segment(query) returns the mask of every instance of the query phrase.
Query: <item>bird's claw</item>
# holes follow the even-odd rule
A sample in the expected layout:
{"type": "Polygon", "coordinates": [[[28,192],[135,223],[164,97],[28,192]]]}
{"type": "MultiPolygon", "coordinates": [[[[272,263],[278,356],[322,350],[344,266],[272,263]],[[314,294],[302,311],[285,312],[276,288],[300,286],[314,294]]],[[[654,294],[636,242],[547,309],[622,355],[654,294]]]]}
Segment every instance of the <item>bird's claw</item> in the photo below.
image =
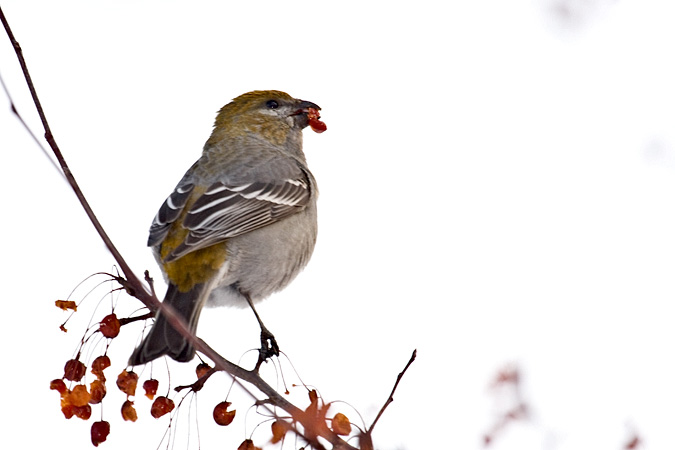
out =
{"type": "Polygon", "coordinates": [[[260,367],[263,362],[270,358],[274,356],[279,356],[280,352],[280,348],[273,334],[264,327],[261,331],[261,346],[259,350],[259,357],[255,369],[256,370],[260,367]]]}

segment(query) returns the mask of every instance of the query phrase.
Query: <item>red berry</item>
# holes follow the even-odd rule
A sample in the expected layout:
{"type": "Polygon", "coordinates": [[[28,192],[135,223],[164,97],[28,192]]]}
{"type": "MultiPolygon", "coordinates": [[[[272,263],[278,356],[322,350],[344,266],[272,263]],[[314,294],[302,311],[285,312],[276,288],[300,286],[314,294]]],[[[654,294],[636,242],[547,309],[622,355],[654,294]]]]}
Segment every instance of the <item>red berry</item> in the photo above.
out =
{"type": "Polygon", "coordinates": [[[114,338],[118,335],[120,331],[121,325],[119,320],[114,313],[113,313],[104,317],[102,321],[100,322],[99,329],[104,336],[108,338],[114,338]]]}
{"type": "Polygon", "coordinates": [[[261,450],[260,448],[255,446],[252,440],[248,439],[247,439],[242,442],[238,448],[238,450],[261,450]]]}
{"type": "Polygon", "coordinates": [[[214,420],[218,425],[225,426],[231,424],[234,419],[237,410],[228,411],[227,409],[231,404],[230,402],[224,401],[215,406],[213,413],[214,420]]]}
{"type": "Polygon", "coordinates": [[[82,362],[77,359],[72,359],[67,361],[64,368],[64,378],[76,382],[80,381],[86,372],[86,366],[82,362]]]}
{"type": "Polygon", "coordinates": [[[318,110],[314,108],[308,108],[308,123],[313,131],[317,133],[321,133],[327,130],[326,124],[320,120],[320,116],[318,110]]]}
{"type": "Polygon", "coordinates": [[[106,440],[109,434],[110,430],[110,424],[106,421],[99,421],[92,424],[91,431],[91,439],[94,446],[98,446],[98,445],[106,440]]]}
{"type": "Polygon", "coordinates": [[[171,412],[175,406],[174,402],[170,399],[164,396],[161,396],[156,398],[151,407],[151,414],[154,418],[158,418],[166,414],[171,412]]]}
{"type": "Polygon", "coordinates": [[[96,358],[95,358],[92,364],[91,370],[92,374],[96,375],[101,381],[105,381],[105,377],[102,371],[111,365],[110,358],[106,355],[102,355],[96,358]]]}
{"type": "Polygon", "coordinates": [[[73,408],[73,412],[75,416],[83,420],[87,420],[91,417],[92,410],[91,406],[87,404],[88,405],[78,406],[74,406],[73,408]]]}
{"type": "Polygon", "coordinates": [[[64,415],[65,418],[68,419],[72,418],[74,414],[74,409],[75,407],[71,404],[67,402],[62,402],[61,410],[64,415]]]}
{"type": "Polygon", "coordinates": [[[152,400],[156,394],[158,389],[158,380],[154,379],[147,379],[143,384],[143,388],[145,391],[146,398],[147,397],[152,400]]]}

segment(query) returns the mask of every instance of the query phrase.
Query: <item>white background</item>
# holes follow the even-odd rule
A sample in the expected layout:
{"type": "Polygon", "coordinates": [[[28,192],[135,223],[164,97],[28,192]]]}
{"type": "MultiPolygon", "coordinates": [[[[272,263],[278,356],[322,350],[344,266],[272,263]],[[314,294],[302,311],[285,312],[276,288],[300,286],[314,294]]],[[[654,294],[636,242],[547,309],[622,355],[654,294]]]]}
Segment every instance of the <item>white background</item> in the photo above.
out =
{"type": "MultiPolygon", "coordinates": [[[[8,0],[1,4],[23,49],[57,141],[100,220],[138,275],[149,269],[161,294],[165,287],[145,242],[151,218],[207,140],[216,111],[233,97],[253,89],[278,89],[321,105],[327,133],[305,132],[305,152],[320,186],[320,236],[312,262],[290,287],[258,308],[305,382],[318,388],[327,401],[345,400],[371,422],[414,348],[419,354],[374,434],[378,449],[454,448],[478,449],[500,410],[489,383],[504,365],[519,367],[530,416],[497,436],[494,449],[619,449],[637,432],[647,448],[674,448],[675,384],[673,309],[675,262],[675,69],[673,55],[675,6],[668,0],[418,2],[249,2],[236,7],[223,2],[8,0]]],[[[5,98],[0,100],[0,163],[3,169],[2,260],[3,301],[2,444],[17,443],[34,448],[90,448],[88,422],[62,419],[57,394],[47,390],[49,379],[60,377],[90,319],[98,320],[110,310],[109,283],[85,295],[102,277],[91,279],[72,299],[87,298],[62,334],[57,327],[67,316],[52,305],[91,273],[114,270],[113,263],[67,186],[10,112],[5,98]]],[[[262,419],[248,408],[252,401],[235,388],[231,396],[239,415],[230,429],[211,424],[211,406],[225,398],[229,382],[220,374],[173,420],[180,448],[201,448],[234,448],[250,434],[260,446],[268,438],[267,423],[252,431],[262,419]]],[[[113,383],[142,328],[128,326],[110,348],[109,391],[101,413],[113,426],[106,448],[157,448],[168,421],[148,417],[149,400],[138,398],[139,422],[124,424],[118,416],[123,397],[113,383]]],[[[199,334],[234,362],[257,344],[257,327],[249,310],[215,309],[204,313],[199,334]]],[[[0,71],[20,111],[38,135],[42,134],[8,40],[0,39],[0,71]]],[[[193,365],[170,364],[173,385],[191,382],[193,365]]],[[[135,301],[117,296],[119,312],[137,309],[135,301]]],[[[101,353],[104,342],[90,343],[85,359],[101,353]]],[[[152,374],[166,381],[166,365],[155,363],[152,374]]],[[[350,406],[339,407],[354,423],[362,423],[350,406]]],[[[284,374],[290,383],[299,382],[284,359],[284,374]]],[[[305,402],[303,388],[292,388],[294,401],[305,402]]],[[[265,366],[270,381],[275,382],[272,366],[265,366]]]]}

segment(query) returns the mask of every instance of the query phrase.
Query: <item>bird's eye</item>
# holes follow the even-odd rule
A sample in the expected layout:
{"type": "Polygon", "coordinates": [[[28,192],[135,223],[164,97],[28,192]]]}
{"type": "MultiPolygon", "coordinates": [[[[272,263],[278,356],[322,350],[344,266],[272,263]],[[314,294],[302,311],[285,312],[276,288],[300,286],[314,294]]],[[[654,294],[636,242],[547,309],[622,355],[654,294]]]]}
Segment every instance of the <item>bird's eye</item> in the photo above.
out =
{"type": "Polygon", "coordinates": [[[269,100],[266,102],[266,106],[270,109],[277,109],[279,106],[278,102],[275,100],[269,100]]]}

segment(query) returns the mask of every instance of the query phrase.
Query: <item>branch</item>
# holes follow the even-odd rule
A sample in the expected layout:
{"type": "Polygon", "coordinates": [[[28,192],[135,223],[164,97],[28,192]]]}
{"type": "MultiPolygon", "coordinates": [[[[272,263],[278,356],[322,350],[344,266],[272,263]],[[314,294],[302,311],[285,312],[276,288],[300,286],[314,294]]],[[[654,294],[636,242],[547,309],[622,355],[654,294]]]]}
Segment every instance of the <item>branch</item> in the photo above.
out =
{"type": "Polygon", "coordinates": [[[365,434],[371,434],[374,427],[390,403],[392,403],[394,400],[393,396],[401,380],[405,373],[416,358],[416,348],[412,354],[409,360],[404,368],[398,375],[395,383],[389,397],[385,403],[382,407],[375,419],[365,434]]]}

